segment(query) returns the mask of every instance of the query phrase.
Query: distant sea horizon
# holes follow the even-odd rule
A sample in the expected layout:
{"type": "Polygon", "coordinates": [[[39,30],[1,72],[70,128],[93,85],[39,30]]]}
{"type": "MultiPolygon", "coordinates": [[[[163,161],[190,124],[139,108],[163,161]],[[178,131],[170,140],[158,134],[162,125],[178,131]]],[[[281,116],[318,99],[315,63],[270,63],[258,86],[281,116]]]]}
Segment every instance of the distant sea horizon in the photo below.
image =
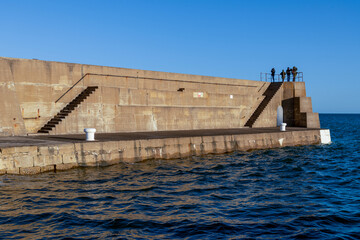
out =
{"type": "Polygon", "coordinates": [[[318,113],[321,114],[360,114],[360,113],[318,113]]]}

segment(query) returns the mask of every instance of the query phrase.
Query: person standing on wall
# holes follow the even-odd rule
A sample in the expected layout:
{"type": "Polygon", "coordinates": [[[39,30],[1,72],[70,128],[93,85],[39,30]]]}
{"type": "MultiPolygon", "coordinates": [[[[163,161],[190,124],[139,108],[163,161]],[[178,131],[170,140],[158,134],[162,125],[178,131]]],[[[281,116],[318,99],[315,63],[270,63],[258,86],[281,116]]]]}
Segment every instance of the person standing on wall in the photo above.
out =
{"type": "Polygon", "coordinates": [[[292,69],[293,78],[293,82],[295,82],[297,73],[297,68],[294,66],[292,69]]]}
{"type": "Polygon", "coordinates": [[[280,74],[282,79],[282,82],[284,82],[286,73],[285,74],[284,68],[280,74]]]}
{"type": "Polygon", "coordinates": [[[291,71],[289,67],[288,67],[286,71],[287,79],[288,83],[290,81],[290,77],[291,71]]]}
{"type": "Polygon", "coordinates": [[[272,67],[271,72],[272,82],[275,82],[274,78],[275,76],[275,69],[273,68],[272,67]]]}

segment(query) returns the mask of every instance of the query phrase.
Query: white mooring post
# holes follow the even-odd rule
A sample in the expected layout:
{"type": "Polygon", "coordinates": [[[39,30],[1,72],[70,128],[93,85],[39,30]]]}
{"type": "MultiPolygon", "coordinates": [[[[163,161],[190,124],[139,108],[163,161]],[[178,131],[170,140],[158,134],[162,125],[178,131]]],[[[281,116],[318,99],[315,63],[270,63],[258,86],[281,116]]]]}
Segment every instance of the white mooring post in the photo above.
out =
{"type": "Polygon", "coordinates": [[[280,127],[280,131],[286,131],[286,125],[288,124],[284,123],[281,123],[280,127]]]}
{"type": "Polygon", "coordinates": [[[86,141],[95,141],[94,134],[95,136],[96,129],[94,128],[85,128],[84,131],[86,134],[86,141]]]}

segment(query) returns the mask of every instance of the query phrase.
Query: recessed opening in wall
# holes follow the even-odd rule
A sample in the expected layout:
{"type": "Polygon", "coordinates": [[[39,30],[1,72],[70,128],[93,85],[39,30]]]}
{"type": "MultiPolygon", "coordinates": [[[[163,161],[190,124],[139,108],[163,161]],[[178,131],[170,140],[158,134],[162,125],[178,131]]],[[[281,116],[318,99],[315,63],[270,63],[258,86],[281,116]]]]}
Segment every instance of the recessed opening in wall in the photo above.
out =
{"type": "Polygon", "coordinates": [[[281,126],[281,125],[283,122],[283,110],[282,106],[278,106],[277,111],[277,126],[281,126]]]}
{"type": "Polygon", "coordinates": [[[184,88],[180,88],[176,91],[181,92],[182,92],[186,89],[184,88]]]}

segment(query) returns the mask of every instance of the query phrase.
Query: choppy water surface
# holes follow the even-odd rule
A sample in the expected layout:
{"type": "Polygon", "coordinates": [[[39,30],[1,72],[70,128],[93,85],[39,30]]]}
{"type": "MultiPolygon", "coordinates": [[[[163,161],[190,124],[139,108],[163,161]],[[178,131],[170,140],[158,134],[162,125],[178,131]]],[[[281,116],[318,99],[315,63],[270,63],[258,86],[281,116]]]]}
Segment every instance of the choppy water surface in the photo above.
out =
{"type": "Polygon", "coordinates": [[[322,127],[331,129],[333,144],[322,146],[293,147],[247,152],[236,152],[224,155],[214,155],[176,160],[155,160],[132,164],[124,164],[103,168],[76,169],[64,172],[50,173],[33,176],[0,176],[0,239],[61,239],[65,238],[70,239],[360,239],[360,115],[320,115],[322,127]]]}

